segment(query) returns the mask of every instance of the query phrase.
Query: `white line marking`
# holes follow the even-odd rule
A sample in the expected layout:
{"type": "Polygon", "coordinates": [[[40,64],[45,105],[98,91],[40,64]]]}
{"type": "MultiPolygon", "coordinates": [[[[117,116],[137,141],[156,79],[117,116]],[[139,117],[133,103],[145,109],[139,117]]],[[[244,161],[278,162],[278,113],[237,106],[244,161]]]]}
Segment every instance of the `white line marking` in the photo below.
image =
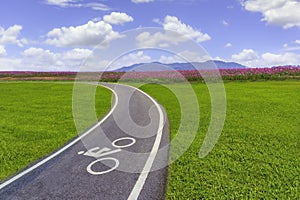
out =
{"type": "Polygon", "coordinates": [[[125,148],[131,146],[136,142],[135,138],[129,137],[122,137],[124,138],[119,138],[115,140],[112,142],[112,146],[114,146],[116,148],[125,148]],[[124,145],[116,145],[117,141],[118,142],[124,140],[131,140],[131,143],[124,145]]]}
{"type": "Polygon", "coordinates": [[[94,161],[87,166],[87,170],[90,174],[95,175],[100,175],[111,172],[112,171],[116,169],[119,165],[119,160],[118,160],[115,158],[109,157],[105,157],[107,158],[101,158],[94,161]],[[111,168],[107,170],[98,172],[92,170],[92,167],[95,163],[103,161],[104,160],[111,160],[115,162],[115,165],[111,168]]]}
{"type": "Polygon", "coordinates": [[[121,149],[110,150],[112,149],[105,147],[104,146],[101,150],[99,147],[95,147],[91,149],[90,149],[83,154],[85,156],[87,156],[98,159],[101,157],[102,157],[112,154],[117,153],[121,151],[121,149]],[[98,152],[95,152],[96,151],[98,152]]]}
{"type": "Polygon", "coordinates": [[[163,111],[162,111],[160,106],[159,105],[151,96],[137,88],[130,86],[128,86],[137,90],[142,93],[150,99],[154,104],[157,108],[160,116],[159,125],[155,142],[153,146],[149,156],[143,169],[135,185],[128,198],[128,200],[135,200],[138,198],[143,187],[150,171],[158,151],[162,136],[162,132],[164,123],[164,120],[163,111]]]}
{"type": "Polygon", "coordinates": [[[42,165],[52,159],[66,150],[72,146],[90,133],[96,128],[104,122],[112,113],[115,109],[118,103],[118,97],[115,91],[110,88],[106,86],[100,85],[110,90],[114,95],[115,97],[115,101],[114,105],[108,114],[100,121],[96,124],[90,129],[71,142],[56,152],[29,168],[16,175],[10,179],[6,181],[0,185],[0,190],[13,182],[42,165]]]}

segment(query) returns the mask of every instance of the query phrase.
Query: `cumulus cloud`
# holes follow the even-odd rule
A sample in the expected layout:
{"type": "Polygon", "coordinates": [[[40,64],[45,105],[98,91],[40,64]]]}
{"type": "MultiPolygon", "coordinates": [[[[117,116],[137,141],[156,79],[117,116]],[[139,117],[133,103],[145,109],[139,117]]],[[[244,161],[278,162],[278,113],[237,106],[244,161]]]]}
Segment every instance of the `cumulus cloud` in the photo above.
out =
{"type": "Polygon", "coordinates": [[[21,59],[11,58],[4,57],[0,57],[0,71],[11,71],[22,70],[21,59]]]}
{"type": "Polygon", "coordinates": [[[209,35],[208,34],[204,34],[188,25],[187,25],[180,21],[177,17],[173,16],[166,16],[163,24],[163,28],[166,30],[169,30],[177,32],[182,35],[189,37],[197,41],[197,42],[201,42],[206,41],[211,39],[209,35]]]}
{"type": "Polygon", "coordinates": [[[27,40],[23,38],[19,38],[21,30],[22,30],[22,26],[18,25],[14,25],[9,27],[5,30],[3,27],[0,26],[0,44],[4,45],[5,44],[16,44],[21,47],[23,47],[24,44],[27,44],[27,40]]]}
{"type": "Polygon", "coordinates": [[[0,45],[0,57],[5,56],[6,56],[7,52],[6,54],[6,50],[4,46],[0,45]]]}
{"type": "Polygon", "coordinates": [[[117,32],[113,31],[112,26],[106,22],[102,21],[96,22],[90,21],[86,24],[74,27],[73,26],[69,27],[56,28],[47,33],[48,40],[47,38],[46,42],[47,44],[54,45],[58,47],[90,47],[98,45],[102,42],[104,42],[104,47],[109,42],[122,36],[117,32]]]}
{"type": "Polygon", "coordinates": [[[299,55],[295,53],[287,52],[285,53],[276,54],[272,53],[266,53],[262,54],[262,63],[267,66],[285,65],[299,65],[300,63],[300,55],[299,55]]]}
{"type": "Polygon", "coordinates": [[[30,65],[30,68],[39,69],[37,68],[43,67],[41,68],[47,67],[51,67],[59,65],[59,62],[58,55],[48,50],[45,50],[41,48],[30,47],[23,52],[23,60],[24,66],[29,65],[30,65]]]}
{"type": "Polygon", "coordinates": [[[238,54],[232,55],[231,60],[242,64],[251,67],[269,66],[290,65],[299,65],[300,63],[300,55],[295,53],[289,52],[277,53],[273,53],[267,52],[260,55],[260,54],[252,49],[244,49],[243,51],[238,54]]]}
{"type": "Polygon", "coordinates": [[[238,61],[249,61],[258,59],[259,57],[258,53],[256,52],[252,49],[244,49],[243,51],[238,54],[236,54],[232,55],[232,59],[238,61]]]}
{"type": "Polygon", "coordinates": [[[296,40],[295,43],[296,44],[300,45],[300,40],[296,40]]]}
{"type": "Polygon", "coordinates": [[[74,49],[73,49],[69,51],[65,52],[62,55],[61,53],[61,58],[65,60],[83,60],[89,57],[90,55],[91,57],[93,53],[94,52],[88,49],[84,49],[76,48],[74,49]]]}
{"type": "Polygon", "coordinates": [[[82,63],[87,57],[92,56],[93,52],[91,50],[87,49],[83,49],[77,48],[69,50],[64,52],[58,53],[53,52],[49,50],[40,48],[32,47],[29,48],[23,51],[20,66],[24,67],[28,70],[36,70],[41,71],[58,70],[75,71],[79,69],[79,67],[82,63]]]}
{"type": "Polygon", "coordinates": [[[110,24],[123,24],[128,22],[132,22],[133,21],[133,17],[130,16],[125,13],[117,12],[113,12],[109,15],[106,15],[103,17],[103,21],[110,24]]]}
{"type": "Polygon", "coordinates": [[[228,43],[223,47],[228,48],[232,47],[232,44],[230,43],[228,43]]]}
{"type": "Polygon", "coordinates": [[[153,61],[151,57],[147,55],[142,51],[138,51],[138,52],[131,53],[121,57],[121,58],[115,61],[111,66],[112,69],[116,69],[124,66],[128,66],[139,63],[149,63],[153,61]]]}
{"type": "Polygon", "coordinates": [[[155,1],[153,0],[131,0],[131,2],[136,3],[147,3],[155,1]]]}
{"type": "MultiPolygon", "coordinates": [[[[148,32],[144,32],[140,34],[139,34],[136,39],[139,47],[153,47],[157,45],[158,45],[161,47],[166,47],[170,45],[168,44],[178,44],[179,40],[179,38],[175,39],[177,40],[171,39],[175,36],[171,37],[167,35],[172,35],[169,33],[165,33],[157,32],[152,35],[148,32]]],[[[185,38],[184,40],[186,40],[185,38]]],[[[181,40],[182,42],[182,39],[181,40]]]]}
{"type": "Polygon", "coordinates": [[[165,32],[157,32],[153,34],[151,34],[148,32],[144,32],[138,35],[136,39],[138,43],[139,46],[148,47],[152,47],[158,45],[161,47],[165,47],[170,45],[171,44],[175,45],[181,42],[184,42],[190,40],[188,39],[192,39],[199,43],[202,42],[206,41],[211,39],[209,35],[201,32],[188,25],[187,25],[180,21],[177,17],[169,15],[165,17],[164,22],[160,22],[160,21],[156,19],[153,21],[155,21],[161,25],[162,25],[165,32]]]}
{"type": "Polygon", "coordinates": [[[232,55],[231,58],[232,61],[237,62],[244,65],[251,67],[252,66],[254,67],[260,65],[260,57],[258,53],[252,49],[243,49],[240,53],[232,55]]]}
{"type": "Polygon", "coordinates": [[[108,11],[111,10],[107,5],[97,2],[81,3],[80,4],[81,0],[45,0],[45,3],[49,5],[60,6],[58,7],[67,8],[90,8],[94,10],[104,11],[108,11]]]}
{"type": "Polygon", "coordinates": [[[294,27],[299,27],[300,29],[300,2],[297,0],[247,0],[242,2],[242,4],[246,10],[253,12],[258,12],[262,13],[263,16],[262,21],[266,21],[269,24],[282,26],[285,30],[286,29],[294,27]]]}

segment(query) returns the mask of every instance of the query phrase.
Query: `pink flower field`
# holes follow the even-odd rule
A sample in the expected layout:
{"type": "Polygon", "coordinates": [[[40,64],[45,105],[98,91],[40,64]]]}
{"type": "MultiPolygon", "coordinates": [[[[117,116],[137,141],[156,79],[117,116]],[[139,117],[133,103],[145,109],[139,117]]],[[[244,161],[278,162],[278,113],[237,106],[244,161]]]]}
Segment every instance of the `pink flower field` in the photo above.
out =
{"type": "MultiPolygon", "coordinates": [[[[203,77],[207,77],[208,79],[217,77],[218,75],[222,77],[223,80],[246,80],[250,81],[261,80],[278,80],[295,79],[300,80],[300,67],[290,66],[279,66],[281,67],[265,68],[251,68],[231,69],[209,70],[190,70],[168,71],[160,71],[138,72],[88,72],[82,73],[81,71],[79,78],[82,80],[89,80],[93,81],[97,80],[109,82],[116,82],[120,80],[125,81],[146,81],[153,82],[158,81],[177,82],[181,82],[185,80],[190,81],[204,81],[203,77]]],[[[12,71],[8,72],[3,70],[0,74],[0,80],[51,80],[70,81],[74,81],[78,72],[24,72],[20,71],[16,72],[12,71]]]]}

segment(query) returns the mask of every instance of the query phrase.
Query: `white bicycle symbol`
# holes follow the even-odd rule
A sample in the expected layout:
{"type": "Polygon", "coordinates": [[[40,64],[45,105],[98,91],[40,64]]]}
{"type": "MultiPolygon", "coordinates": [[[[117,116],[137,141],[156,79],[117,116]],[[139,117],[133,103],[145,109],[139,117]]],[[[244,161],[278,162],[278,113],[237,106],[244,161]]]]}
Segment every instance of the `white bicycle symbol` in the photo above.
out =
{"type": "Polygon", "coordinates": [[[109,148],[105,147],[101,149],[99,147],[95,147],[86,151],[87,152],[82,151],[78,152],[79,155],[83,155],[91,157],[96,158],[96,160],[90,163],[87,167],[87,172],[88,172],[93,175],[100,175],[111,172],[112,171],[116,169],[119,165],[119,160],[115,158],[111,157],[103,157],[105,156],[116,153],[120,152],[122,148],[125,148],[133,145],[136,141],[134,138],[130,137],[123,137],[117,139],[112,142],[112,146],[116,148],[116,149],[113,150],[109,148]],[[114,162],[115,163],[114,166],[107,170],[101,171],[95,171],[92,169],[93,165],[99,162],[106,161],[104,160],[109,160],[114,162]],[[125,140],[130,140],[131,142],[127,144],[123,145],[117,145],[117,143],[125,140]]]}

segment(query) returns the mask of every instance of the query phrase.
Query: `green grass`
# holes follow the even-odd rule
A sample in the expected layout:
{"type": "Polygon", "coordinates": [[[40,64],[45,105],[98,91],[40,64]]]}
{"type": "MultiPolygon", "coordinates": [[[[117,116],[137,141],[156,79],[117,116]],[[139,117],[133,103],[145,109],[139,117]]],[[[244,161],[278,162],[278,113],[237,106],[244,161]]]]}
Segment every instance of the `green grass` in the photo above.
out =
{"type": "MultiPolygon", "coordinates": [[[[73,83],[67,83],[61,84],[57,83],[29,82],[2,82],[0,85],[0,181],[14,174],[29,164],[39,159],[60,147],[71,139],[77,136],[72,114],[72,101],[73,83]]],[[[105,114],[110,109],[111,97],[111,92],[107,89],[98,87],[96,95],[96,111],[99,118],[105,114]]],[[[85,85],[86,90],[92,90],[93,87],[85,85]]],[[[95,121],[90,121],[88,125],[92,125],[95,121]]]]}
{"type": "MultiPolygon", "coordinates": [[[[198,154],[209,125],[211,115],[210,98],[205,84],[199,83],[192,83],[193,87],[197,94],[201,115],[199,127],[195,140],[185,153],[169,167],[169,172],[167,192],[167,199],[300,199],[300,81],[270,81],[268,82],[229,82],[225,84],[227,99],[227,116],[222,134],[217,144],[213,150],[207,157],[200,159],[198,154]]],[[[0,180],[15,173],[28,164],[56,149],[73,137],[77,136],[72,115],[72,84],[40,83],[0,83],[0,180]]],[[[175,138],[180,122],[181,110],[174,94],[164,87],[154,84],[148,84],[141,88],[154,97],[166,108],[171,126],[171,137],[175,138]]],[[[110,92],[101,88],[102,93],[97,94],[96,108],[104,108],[96,112],[104,114],[110,106],[110,92]]],[[[186,90],[186,86],[182,84],[172,84],[171,87],[184,94],[186,90]]],[[[184,100],[190,107],[189,97],[184,95],[184,100]]],[[[183,131],[187,131],[193,124],[188,124],[183,131]]]]}
{"type": "MultiPolygon", "coordinates": [[[[205,84],[194,83],[193,87],[197,93],[201,114],[201,120],[197,136],[192,144],[182,157],[170,165],[167,192],[167,199],[300,199],[300,81],[271,81],[269,82],[230,82],[225,84],[227,99],[227,114],[224,128],[217,144],[211,153],[203,159],[198,158],[199,151],[210,122],[210,98],[205,84]]],[[[171,126],[171,137],[175,138],[180,122],[180,110],[174,95],[166,88],[154,84],[142,86],[142,89],[154,97],[166,108],[171,126]]],[[[176,84],[171,87],[177,87],[184,91],[184,85],[176,84]]]]}

